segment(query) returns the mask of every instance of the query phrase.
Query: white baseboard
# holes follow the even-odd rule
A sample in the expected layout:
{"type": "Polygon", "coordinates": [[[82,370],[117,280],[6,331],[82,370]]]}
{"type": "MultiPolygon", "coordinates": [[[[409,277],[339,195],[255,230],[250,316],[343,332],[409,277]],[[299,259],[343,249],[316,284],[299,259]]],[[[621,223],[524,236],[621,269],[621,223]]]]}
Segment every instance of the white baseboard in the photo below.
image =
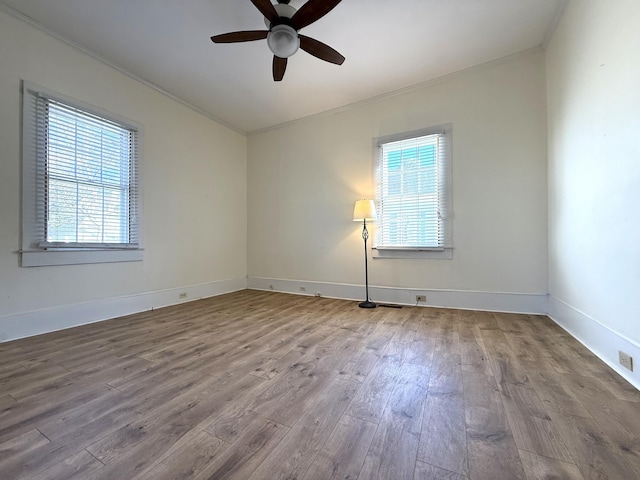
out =
{"type": "Polygon", "coordinates": [[[640,362],[640,344],[616,332],[595,319],[562,301],[550,295],[548,305],[548,316],[603,361],[640,391],[640,364],[636,363],[632,372],[621,366],[618,360],[618,351],[621,350],[632,356],[635,362],[640,362]]]}
{"type": "Polygon", "coordinates": [[[237,278],[146,293],[111,298],[20,313],[0,317],[0,342],[8,341],[64,329],[167,306],[246,289],[246,277],[237,278]],[[180,298],[181,293],[187,293],[186,298],[180,298]]]}
{"type": "MultiPolygon", "coordinates": [[[[428,301],[419,305],[424,306],[502,312],[536,314],[546,314],[547,308],[547,294],[500,293],[468,291],[416,289],[370,286],[369,291],[371,300],[380,303],[388,303],[404,305],[416,305],[416,295],[426,295],[428,301]]],[[[318,294],[324,297],[355,300],[364,300],[365,293],[364,286],[360,285],[255,277],[247,277],[247,288],[257,290],[272,291],[313,296],[318,294]]]]}

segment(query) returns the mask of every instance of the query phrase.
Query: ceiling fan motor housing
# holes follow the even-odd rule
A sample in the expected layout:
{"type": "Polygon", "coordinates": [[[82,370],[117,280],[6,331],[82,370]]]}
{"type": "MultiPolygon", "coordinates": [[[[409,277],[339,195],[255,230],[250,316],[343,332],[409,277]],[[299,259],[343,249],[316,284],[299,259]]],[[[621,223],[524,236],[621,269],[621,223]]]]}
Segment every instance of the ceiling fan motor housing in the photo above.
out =
{"type": "Polygon", "coordinates": [[[266,27],[269,28],[279,24],[288,24],[288,22],[293,16],[297,11],[294,7],[290,6],[287,1],[287,3],[279,3],[273,6],[276,11],[279,19],[272,23],[265,17],[264,22],[266,27]]]}

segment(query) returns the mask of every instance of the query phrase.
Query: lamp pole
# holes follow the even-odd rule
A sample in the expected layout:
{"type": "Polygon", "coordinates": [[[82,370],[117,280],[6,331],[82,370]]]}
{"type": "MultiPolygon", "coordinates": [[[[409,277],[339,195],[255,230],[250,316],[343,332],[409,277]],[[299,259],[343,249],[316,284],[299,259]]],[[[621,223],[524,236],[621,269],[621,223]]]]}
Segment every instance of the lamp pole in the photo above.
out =
{"type": "Polygon", "coordinates": [[[360,303],[359,306],[361,308],[375,308],[376,304],[370,301],[368,289],[368,265],[367,244],[367,240],[369,236],[366,224],[366,217],[363,220],[363,226],[362,237],[364,241],[364,246],[365,268],[365,287],[366,297],[365,301],[360,303]]]}

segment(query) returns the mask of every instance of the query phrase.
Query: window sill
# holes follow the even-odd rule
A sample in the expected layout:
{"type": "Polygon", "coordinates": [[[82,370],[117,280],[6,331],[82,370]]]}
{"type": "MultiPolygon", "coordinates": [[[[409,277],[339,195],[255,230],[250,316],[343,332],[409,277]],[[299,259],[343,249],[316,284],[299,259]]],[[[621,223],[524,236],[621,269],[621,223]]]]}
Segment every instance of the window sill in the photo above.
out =
{"type": "Polygon", "coordinates": [[[453,259],[453,248],[433,249],[382,249],[372,248],[372,258],[377,259],[453,259]]]}
{"type": "Polygon", "coordinates": [[[65,251],[43,250],[30,250],[21,252],[21,267],[27,267],[86,264],[124,262],[142,261],[143,251],[139,249],[137,250],[91,250],[65,251]]]}

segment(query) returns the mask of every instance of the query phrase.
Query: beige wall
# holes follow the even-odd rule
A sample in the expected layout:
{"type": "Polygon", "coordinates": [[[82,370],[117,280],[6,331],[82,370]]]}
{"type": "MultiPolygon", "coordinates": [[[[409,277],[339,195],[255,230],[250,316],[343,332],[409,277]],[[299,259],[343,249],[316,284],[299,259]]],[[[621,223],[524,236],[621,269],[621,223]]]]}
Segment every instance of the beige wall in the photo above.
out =
{"type": "MultiPolygon", "coordinates": [[[[631,348],[640,353],[640,7],[638,0],[617,0],[613,2],[583,0],[570,2],[547,51],[549,128],[549,240],[550,258],[549,289],[553,306],[557,306],[557,315],[566,320],[579,336],[617,364],[617,350],[631,348]],[[608,345],[601,342],[612,331],[617,335],[608,345]],[[620,337],[626,337],[627,346],[622,346],[620,337]]],[[[636,373],[636,380],[640,386],[640,376],[636,373]]]]}
{"type": "Polygon", "coordinates": [[[360,226],[351,221],[354,200],[373,195],[372,138],[451,122],[453,127],[453,224],[454,252],[452,260],[374,259],[370,264],[370,284],[381,286],[474,291],[547,294],[547,259],[545,87],[544,58],[541,52],[530,53],[463,72],[438,82],[400,94],[313,117],[279,128],[250,135],[248,150],[248,276],[352,284],[363,284],[363,251],[360,226]]]}
{"type": "Polygon", "coordinates": [[[0,11],[0,341],[2,337],[3,317],[68,305],[86,304],[96,300],[149,293],[231,279],[244,280],[246,272],[246,137],[230,130],[87,55],[0,11]],[[20,268],[18,258],[20,223],[20,151],[21,107],[20,84],[22,78],[140,123],[144,126],[144,156],[142,166],[144,261],[129,263],[27,268],[20,268]]]}

